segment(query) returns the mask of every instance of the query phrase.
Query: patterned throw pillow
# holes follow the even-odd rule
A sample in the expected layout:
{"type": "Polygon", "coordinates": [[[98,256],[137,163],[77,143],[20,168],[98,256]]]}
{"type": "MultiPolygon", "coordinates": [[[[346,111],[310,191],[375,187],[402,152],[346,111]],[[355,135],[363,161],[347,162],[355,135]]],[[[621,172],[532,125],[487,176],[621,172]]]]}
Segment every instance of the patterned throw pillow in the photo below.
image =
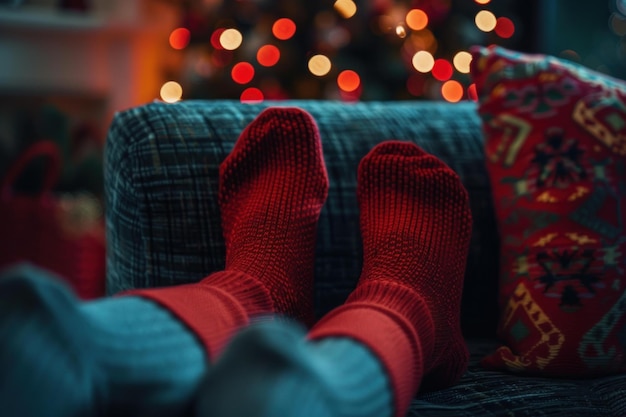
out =
{"type": "Polygon", "coordinates": [[[626,83],[554,57],[516,53],[499,47],[476,47],[473,51],[472,73],[479,96],[479,110],[485,135],[485,156],[491,183],[501,242],[501,259],[499,299],[501,309],[498,333],[504,345],[482,361],[485,367],[548,376],[591,376],[626,372],[626,83]]]}

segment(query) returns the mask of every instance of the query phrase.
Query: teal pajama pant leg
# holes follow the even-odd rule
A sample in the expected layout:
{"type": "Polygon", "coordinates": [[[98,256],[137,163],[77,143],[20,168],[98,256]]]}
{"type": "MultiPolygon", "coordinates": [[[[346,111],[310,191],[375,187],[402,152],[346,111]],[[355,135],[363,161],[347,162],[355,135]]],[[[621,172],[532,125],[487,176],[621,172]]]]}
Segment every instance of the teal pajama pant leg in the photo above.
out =
{"type": "Polygon", "coordinates": [[[4,272],[0,278],[0,398],[3,417],[55,417],[103,415],[126,416],[171,416],[184,414],[190,407],[199,384],[208,367],[203,347],[189,331],[167,311],[151,301],[136,297],[117,297],[82,303],[52,275],[31,266],[23,265],[4,272]]]}

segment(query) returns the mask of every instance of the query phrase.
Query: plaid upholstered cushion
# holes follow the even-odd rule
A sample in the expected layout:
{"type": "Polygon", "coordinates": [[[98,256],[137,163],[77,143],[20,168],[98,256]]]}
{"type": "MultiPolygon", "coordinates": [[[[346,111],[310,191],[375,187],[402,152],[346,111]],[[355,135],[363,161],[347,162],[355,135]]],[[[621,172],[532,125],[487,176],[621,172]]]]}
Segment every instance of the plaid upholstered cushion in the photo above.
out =
{"type": "Polygon", "coordinates": [[[341,303],[355,285],[361,266],[361,251],[356,194],[356,169],[361,158],[376,144],[386,139],[410,140],[440,157],[459,174],[469,192],[474,220],[472,241],[466,274],[462,312],[462,326],[473,354],[473,365],[457,386],[442,391],[420,394],[409,411],[410,416],[526,416],[549,415],[576,416],[626,416],[626,377],[571,381],[521,377],[483,370],[474,363],[493,346],[497,314],[498,239],[488,180],[484,165],[482,129],[473,103],[399,102],[346,104],[337,102],[299,101],[245,105],[237,101],[184,101],[174,105],[154,103],[118,114],[111,126],[107,142],[105,179],[108,251],[106,256],[109,294],[132,288],[164,286],[193,282],[224,266],[224,249],[217,202],[218,166],[230,151],[242,129],[264,108],[271,105],[298,106],[310,112],[319,125],[330,182],[329,198],[320,218],[316,262],[316,303],[318,316],[341,303]],[[487,347],[473,340],[478,337],[487,338],[487,347]]]}

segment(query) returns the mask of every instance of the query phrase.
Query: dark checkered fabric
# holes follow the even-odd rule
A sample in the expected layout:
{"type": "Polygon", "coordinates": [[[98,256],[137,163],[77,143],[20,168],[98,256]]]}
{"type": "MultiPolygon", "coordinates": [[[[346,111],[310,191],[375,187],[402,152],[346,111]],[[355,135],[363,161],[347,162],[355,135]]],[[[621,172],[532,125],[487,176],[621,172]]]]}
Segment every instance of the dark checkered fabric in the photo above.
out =
{"type": "MultiPolygon", "coordinates": [[[[195,281],[224,266],[224,251],[217,195],[219,163],[228,155],[241,131],[263,108],[273,105],[301,107],[311,113],[319,126],[330,183],[329,197],[320,217],[316,262],[316,309],[319,316],[342,302],[354,286],[359,275],[362,255],[356,195],[356,172],[359,161],[374,145],[386,139],[411,140],[442,159],[459,174],[469,192],[474,220],[472,242],[467,268],[462,309],[462,327],[467,339],[494,337],[497,318],[498,239],[488,180],[483,161],[483,136],[475,105],[471,103],[450,104],[437,102],[374,102],[350,104],[337,102],[295,101],[246,105],[233,101],[186,101],[174,105],[154,103],[117,114],[110,129],[106,149],[105,185],[107,202],[107,277],[109,294],[132,288],[166,286],[195,281]]],[[[626,376],[586,381],[565,381],[525,378],[485,371],[474,364],[458,386],[447,390],[419,395],[409,415],[438,416],[540,416],[545,415],[582,416],[626,416],[626,376]]],[[[472,342],[475,358],[484,352],[472,342]]]]}

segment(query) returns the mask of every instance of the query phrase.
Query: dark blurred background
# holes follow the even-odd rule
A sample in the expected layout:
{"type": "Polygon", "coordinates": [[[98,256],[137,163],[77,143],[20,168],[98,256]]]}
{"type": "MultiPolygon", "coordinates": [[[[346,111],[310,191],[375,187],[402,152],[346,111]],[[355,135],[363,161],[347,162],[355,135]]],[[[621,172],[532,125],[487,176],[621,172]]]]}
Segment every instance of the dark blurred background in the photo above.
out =
{"type": "MultiPolygon", "coordinates": [[[[291,99],[378,100],[446,100],[454,102],[474,99],[467,52],[471,46],[496,44],[514,50],[559,56],[619,78],[625,78],[626,0],[230,0],[0,0],[0,178],[18,155],[35,142],[44,138],[56,141],[62,154],[63,170],[56,191],[86,191],[97,194],[102,192],[101,156],[107,129],[114,112],[156,100],[175,102],[181,99],[231,99],[249,101],[291,99]]],[[[37,181],[27,180],[18,189],[36,188],[37,181]]]]}

